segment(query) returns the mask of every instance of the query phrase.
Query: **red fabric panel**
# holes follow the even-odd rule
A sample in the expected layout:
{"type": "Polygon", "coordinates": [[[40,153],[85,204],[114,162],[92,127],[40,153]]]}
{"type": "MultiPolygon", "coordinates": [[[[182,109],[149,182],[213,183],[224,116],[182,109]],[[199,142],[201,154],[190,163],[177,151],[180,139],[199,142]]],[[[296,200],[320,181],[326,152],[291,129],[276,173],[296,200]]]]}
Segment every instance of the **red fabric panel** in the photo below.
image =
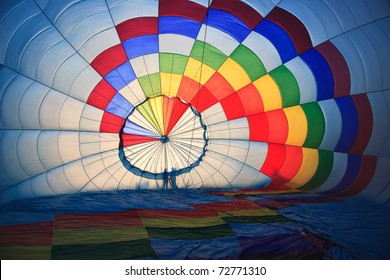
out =
{"type": "Polygon", "coordinates": [[[108,112],[104,112],[100,126],[100,132],[119,133],[123,125],[125,120],[120,117],[117,116],[108,112]]]}
{"type": "Polygon", "coordinates": [[[243,105],[245,112],[247,116],[264,112],[264,107],[263,102],[259,93],[256,87],[251,83],[238,91],[237,93],[243,105]]]}
{"type": "Polygon", "coordinates": [[[228,81],[218,72],[215,72],[209,80],[205,83],[205,87],[213,94],[218,101],[219,101],[225,98],[231,94],[235,92],[235,91],[228,81]]]}
{"type": "Polygon", "coordinates": [[[302,163],[303,157],[303,151],[301,147],[291,146],[286,146],[286,154],[285,159],[283,165],[277,173],[270,184],[270,186],[281,186],[293,179],[300,169],[302,163]]]}
{"type": "Polygon", "coordinates": [[[200,89],[202,85],[196,81],[189,78],[185,76],[183,76],[179,87],[177,97],[189,103],[191,102],[191,101],[198,92],[200,89]]]}
{"type": "Polygon", "coordinates": [[[281,27],[288,33],[294,44],[298,55],[312,48],[312,43],[308,32],[303,24],[299,19],[289,12],[285,10],[278,7],[276,7],[265,17],[268,19],[279,25],[281,27]]]}
{"type": "Polygon", "coordinates": [[[220,102],[224,110],[226,116],[228,120],[230,120],[240,118],[246,116],[245,111],[242,103],[237,93],[234,93],[229,96],[221,101],[220,102]]]}
{"type": "Polygon", "coordinates": [[[202,112],[218,102],[218,101],[211,93],[206,87],[202,87],[200,91],[198,93],[191,101],[191,103],[197,111],[201,113],[202,112]]]}
{"type": "Polygon", "coordinates": [[[189,104],[186,104],[182,102],[177,98],[169,98],[164,96],[164,120],[165,134],[168,135],[173,128],[189,107],[189,104]],[[167,126],[165,126],[165,120],[167,120],[167,126]]]}
{"type": "Polygon", "coordinates": [[[87,102],[88,104],[101,109],[104,110],[108,105],[113,97],[116,93],[116,90],[108,83],[103,79],[95,86],[95,88],[94,89],[88,98],[87,102]]]}
{"type": "Polygon", "coordinates": [[[132,38],[144,35],[158,34],[158,17],[143,17],[141,18],[136,18],[130,19],[119,24],[116,27],[117,32],[122,43],[123,42],[131,38],[132,38]]]}
{"type": "Polygon", "coordinates": [[[247,116],[249,127],[250,135],[249,140],[252,141],[263,142],[267,142],[269,137],[269,126],[267,116],[264,114],[257,114],[255,115],[247,116]]]}
{"type": "Polygon", "coordinates": [[[228,1],[224,0],[214,0],[211,5],[211,8],[222,10],[227,12],[235,16],[244,22],[246,25],[252,29],[258,25],[259,23],[263,18],[258,12],[248,5],[238,0],[232,0],[228,1]]]}
{"type": "Polygon", "coordinates": [[[66,214],[56,215],[54,225],[54,230],[65,229],[90,228],[101,228],[124,227],[143,226],[141,219],[130,212],[121,212],[117,213],[109,213],[87,214],[66,214]]]}
{"type": "Polygon", "coordinates": [[[269,137],[267,142],[284,144],[286,141],[288,137],[288,131],[289,131],[287,118],[283,110],[279,109],[281,110],[270,111],[264,114],[267,116],[269,127],[269,137]]]}
{"type": "Polygon", "coordinates": [[[113,69],[127,61],[128,59],[124,50],[121,44],[120,44],[107,49],[101,53],[91,62],[91,66],[103,77],[109,72],[113,69]]]}
{"type": "Polygon", "coordinates": [[[268,151],[266,159],[260,171],[261,172],[266,175],[272,178],[282,167],[285,161],[286,153],[286,147],[285,145],[275,144],[268,144],[268,151]]]}
{"type": "Polygon", "coordinates": [[[39,246],[50,245],[52,244],[52,240],[53,222],[44,222],[31,224],[27,224],[4,226],[0,226],[0,245],[8,245],[31,246],[39,246]]]}
{"type": "Polygon", "coordinates": [[[348,96],[350,93],[351,82],[350,79],[350,73],[346,62],[341,52],[329,41],[327,41],[315,47],[321,54],[325,59],[329,65],[333,74],[334,82],[334,96],[337,97],[348,96]]]}
{"type": "Polygon", "coordinates": [[[159,16],[176,16],[188,18],[200,22],[202,22],[207,12],[207,8],[201,5],[191,1],[187,0],[159,0],[159,16]]]}
{"type": "Polygon", "coordinates": [[[159,141],[159,138],[155,138],[144,136],[128,134],[122,134],[122,145],[125,147],[140,144],[148,142],[157,141],[159,141]]]}
{"type": "Polygon", "coordinates": [[[359,124],[358,133],[355,141],[349,152],[352,154],[362,154],[366,148],[368,144],[371,137],[373,125],[373,115],[369,100],[366,94],[360,94],[358,95],[351,96],[359,116],[358,123],[359,124]]]}
{"type": "Polygon", "coordinates": [[[376,167],[377,159],[376,157],[368,156],[363,156],[362,161],[362,166],[358,177],[352,186],[351,186],[345,191],[335,196],[341,197],[352,196],[353,196],[359,193],[369,184],[371,180],[374,175],[376,167]]]}

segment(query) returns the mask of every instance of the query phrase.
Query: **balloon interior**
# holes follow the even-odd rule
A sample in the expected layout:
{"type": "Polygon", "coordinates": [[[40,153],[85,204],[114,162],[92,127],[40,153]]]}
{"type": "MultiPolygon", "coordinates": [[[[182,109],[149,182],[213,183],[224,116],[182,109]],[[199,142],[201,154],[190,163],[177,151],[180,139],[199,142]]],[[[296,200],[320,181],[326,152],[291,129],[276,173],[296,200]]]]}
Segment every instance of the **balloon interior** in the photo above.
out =
{"type": "Polygon", "coordinates": [[[390,5],[388,1],[270,0],[115,0],[101,1],[7,0],[0,4],[0,255],[4,259],[390,259],[390,53],[390,5]]]}

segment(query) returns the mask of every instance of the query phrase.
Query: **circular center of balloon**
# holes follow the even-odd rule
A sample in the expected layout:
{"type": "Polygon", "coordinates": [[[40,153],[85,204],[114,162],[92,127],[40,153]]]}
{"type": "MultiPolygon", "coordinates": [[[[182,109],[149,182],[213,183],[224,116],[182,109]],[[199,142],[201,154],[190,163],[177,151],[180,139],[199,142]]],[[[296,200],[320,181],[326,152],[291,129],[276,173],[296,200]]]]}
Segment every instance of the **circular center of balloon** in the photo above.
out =
{"type": "Polygon", "coordinates": [[[203,121],[201,116],[197,110],[189,104],[179,98],[160,95],[160,96],[149,98],[145,101],[137,106],[129,115],[126,120],[120,134],[120,139],[119,156],[124,166],[132,173],[146,177],[164,180],[166,176],[175,176],[189,172],[199,164],[205,154],[208,141],[207,136],[207,128],[203,121]]]}

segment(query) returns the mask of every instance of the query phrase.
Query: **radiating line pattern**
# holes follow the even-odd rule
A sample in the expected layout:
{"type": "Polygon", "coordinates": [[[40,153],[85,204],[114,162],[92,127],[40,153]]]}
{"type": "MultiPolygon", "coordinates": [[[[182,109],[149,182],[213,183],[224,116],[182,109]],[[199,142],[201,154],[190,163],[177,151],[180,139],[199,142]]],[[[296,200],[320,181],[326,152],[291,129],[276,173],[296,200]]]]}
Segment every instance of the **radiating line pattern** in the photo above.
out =
{"type": "Polygon", "coordinates": [[[388,201],[390,194],[389,96],[390,82],[390,8],[387,0],[363,2],[352,1],[304,0],[261,1],[249,0],[133,0],[129,1],[109,0],[66,1],[42,0],[13,1],[9,0],[0,3],[0,109],[0,182],[2,202],[20,198],[103,190],[161,188],[164,178],[145,175],[192,167],[174,175],[177,186],[183,188],[263,188],[276,191],[308,191],[337,196],[361,196],[380,201],[388,201]],[[140,171],[132,172],[126,162],[140,171]]]}

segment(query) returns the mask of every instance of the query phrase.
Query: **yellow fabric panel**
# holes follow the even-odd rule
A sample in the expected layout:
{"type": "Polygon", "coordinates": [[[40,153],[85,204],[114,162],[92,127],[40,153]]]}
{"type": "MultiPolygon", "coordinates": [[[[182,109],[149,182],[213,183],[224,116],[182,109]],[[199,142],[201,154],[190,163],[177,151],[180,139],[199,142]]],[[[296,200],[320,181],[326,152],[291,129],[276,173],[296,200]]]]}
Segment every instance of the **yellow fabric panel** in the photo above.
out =
{"type": "Polygon", "coordinates": [[[253,82],[253,85],[256,87],[259,92],[263,102],[265,112],[273,110],[282,108],[282,101],[281,94],[279,88],[273,79],[268,73],[267,75],[265,75],[253,82]]]}
{"type": "Polygon", "coordinates": [[[286,144],[296,146],[302,146],[306,139],[308,127],[306,116],[301,106],[294,106],[292,107],[284,108],[283,110],[285,114],[288,121],[288,136],[286,144]]]}
{"type": "Polygon", "coordinates": [[[0,257],[3,261],[8,259],[11,260],[47,260],[51,259],[51,254],[52,246],[22,246],[7,245],[3,246],[0,246],[0,257]]]}
{"type": "Polygon", "coordinates": [[[213,226],[226,223],[221,219],[222,218],[215,216],[217,217],[194,218],[196,219],[190,218],[192,219],[172,218],[142,218],[142,221],[145,227],[157,227],[161,228],[178,227],[190,228],[195,227],[202,227],[213,226]]]}
{"type": "Polygon", "coordinates": [[[206,64],[203,63],[191,57],[190,57],[187,64],[184,74],[186,76],[202,84],[205,84],[215,72],[215,70],[206,64]]]}
{"type": "Polygon", "coordinates": [[[177,95],[180,84],[182,77],[182,75],[178,74],[164,73],[160,73],[161,81],[161,86],[162,94],[166,95],[167,96],[176,97],[177,95]]]}
{"type": "Polygon", "coordinates": [[[221,66],[218,70],[218,71],[230,84],[236,91],[251,83],[251,81],[249,77],[245,71],[237,62],[230,58],[228,58],[221,66]]]}
{"type": "Polygon", "coordinates": [[[268,209],[269,208],[260,208],[262,209],[244,210],[236,210],[221,212],[218,214],[222,217],[237,216],[264,216],[279,215],[276,211],[268,209]]]}
{"type": "Polygon", "coordinates": [[[80,229],[71,229],[57,230],[53,232],[53,245],[85,244],[88,243],[102,243],[115,242],[136,240],[141,239],[145,239],[149,237],[147,231],[142,227],[125,227],[123,228],[102,228],[80,229]]]}
{"type": "Polygon", "coordinates": [[[146,120],[147,120],[162,136],[163,132],[159,126],[156,116],[151,105],[150,100],[148,100],[136,108],[146,120]]]}
{"type": "Polygon", "coordinates": [[[150,98],[149,100],[152,110],[153,113],[157,121],[158,125],[160,129],[159,131],[162,131],[164,134],[164,126],[163,107],[163,96],[161,95],[153,98],[150,98]]]}
{"type": "Polygon", "coordinates": [[[314,175],[317,169],[319,161],[319,157],[318,150],[309,148],[303,148],[303,159],[300,170],[298,172],[294,178],[289,182],[286,185],[290,187],[297,188],[302,186],[306,184],[314,175]]]}

